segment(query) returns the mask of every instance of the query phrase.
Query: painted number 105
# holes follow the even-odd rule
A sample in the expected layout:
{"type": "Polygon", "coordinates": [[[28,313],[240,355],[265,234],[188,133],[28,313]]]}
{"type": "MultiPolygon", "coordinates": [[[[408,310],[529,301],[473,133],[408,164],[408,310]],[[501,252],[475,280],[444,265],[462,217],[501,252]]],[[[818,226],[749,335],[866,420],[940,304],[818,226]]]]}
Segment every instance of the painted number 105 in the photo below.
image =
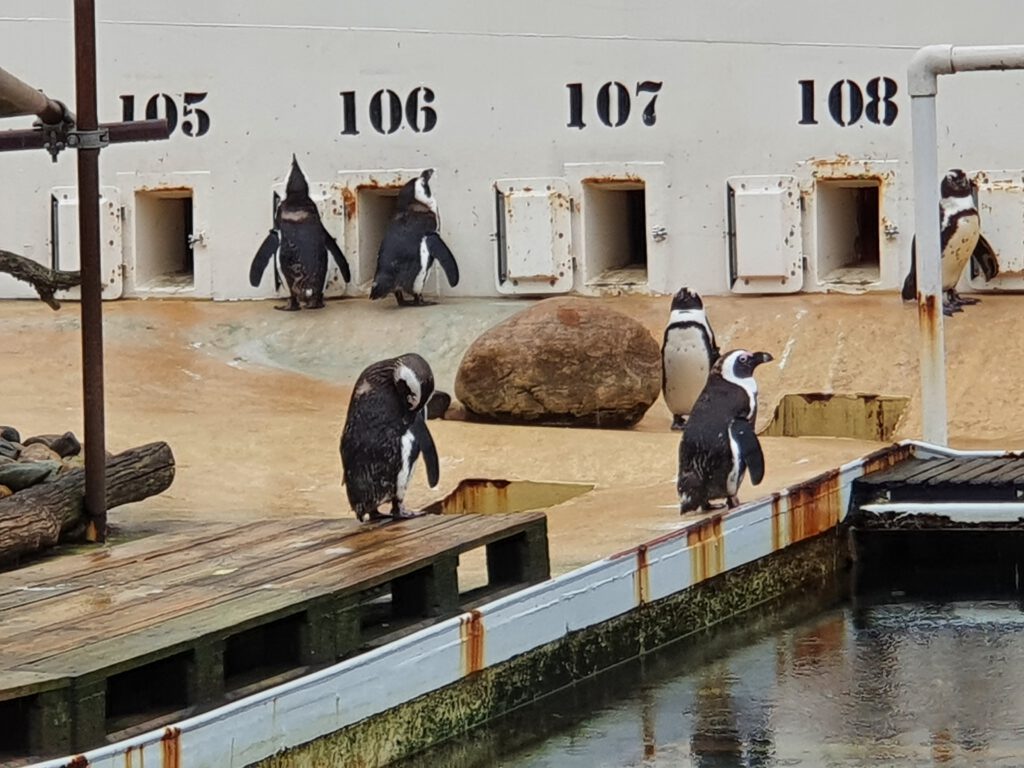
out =
{"type": "MultiPolygon", "coordinates": [[[[838,80],[830,87],[827,97],[828,114],[838,126],[851,126],[857,124],[863,117],[870,123],[888,126],[893,124],[898,114],[898,107],[893,98],[897,92],[897,82],[890,77],[875,77],[868,81],[864,89],[855,81],[848,79],[838,80]]],[[[816,114],[815,80],[799,80],[801,98],[801,114],[800,125],[818,125],[816,114]]]]}
{"type": "MultiPolygon", "coordinates": [[[[203,136],[209,131],[211,124],[210,116],[205,110],[196,106],[207,97],[207,92],[186,92],[181,95],[180,110],[176,99],[170,95],[162,93],[151,96],[146,103],[144,114],[147,120],[166,118],[169,131],[172,135],[179,124],[179,111],[181,116],[180,125],[182,133],[186,136],[195,138],[203,136]]],[[[120,96],[122,104],[122,120],[132,122],[135,118],[135,96],[130,94],[120,96]]]]}

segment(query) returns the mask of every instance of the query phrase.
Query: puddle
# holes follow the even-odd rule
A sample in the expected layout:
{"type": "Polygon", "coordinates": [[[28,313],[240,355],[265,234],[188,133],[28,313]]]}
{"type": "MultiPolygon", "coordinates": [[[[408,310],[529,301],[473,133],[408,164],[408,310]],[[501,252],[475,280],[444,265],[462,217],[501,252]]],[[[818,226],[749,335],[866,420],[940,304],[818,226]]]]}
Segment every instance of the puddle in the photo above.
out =
{"type": "Polygon", "coordinates": [[[428,506],[425,511],[432,514],[503,514],[539,510],[554,506],[593,490],[595,484],[558,482],[513,481],[486,479],[464,479],[447,497],[428,506]]]}
{"type": "Polygon", "coordinates": [[[892,601],[859,600],[791,625],[763,625],[743,636],[718,637],[672,647],[578,685],[466,735],[440,749],[400,764],[404,768],[444,765],[453,768],[664,768],[815,767],[872,768],[886,766],[1018,766],[1024,763],[1024,611],[1019,600],[892,601]]]}
{"type": "Polygon", "coordinates": [[[890,442],[909,401],[908,397],[864,394],[799,393],[784,395],[776,408],[770,423],[763,433],[768,436],[829,436],[886,442],[890,442]]]}

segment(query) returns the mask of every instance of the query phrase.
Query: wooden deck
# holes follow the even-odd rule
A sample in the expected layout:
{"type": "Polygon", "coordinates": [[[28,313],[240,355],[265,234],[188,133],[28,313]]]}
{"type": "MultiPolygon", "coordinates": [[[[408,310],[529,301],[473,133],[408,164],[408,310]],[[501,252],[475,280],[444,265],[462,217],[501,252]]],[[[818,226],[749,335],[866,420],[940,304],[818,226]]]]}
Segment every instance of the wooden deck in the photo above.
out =
{"type": "Polygon", "coordinates": [[[972,502],[989,501],[994,502],[1019,501],[1024,495],[1024,457],[1016,455],[973,457],[913,458],[906,460],[884,471],[875,472],[857,480],[855,486],[859,496],[869,498],[881,496],[892,502],[918,501],[925,502],[972,502]]]}
{"type": "Polygon", "coordinates": [[[210,524],[194,530],[149,538],[61,557],[0,575],[0,739],[0,765],[26,756],[68,754],[171,721],[347,657],[401,633],[464,610],[496,594],[546,579],[549,571],[545,515],[539,512],[510,515],[437,515],[373,525],[339,520],[262,521],[245,525],[210,524]],[[456,569],[460,553],[486,546],[488,586],[460,593],[456,569]]]}

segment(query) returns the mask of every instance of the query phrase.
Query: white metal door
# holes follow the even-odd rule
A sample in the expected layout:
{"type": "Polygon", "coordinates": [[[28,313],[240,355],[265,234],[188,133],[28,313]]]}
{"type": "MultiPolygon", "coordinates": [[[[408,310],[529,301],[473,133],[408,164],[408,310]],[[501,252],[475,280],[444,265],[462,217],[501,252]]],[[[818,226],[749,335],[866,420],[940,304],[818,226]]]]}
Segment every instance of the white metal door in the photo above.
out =
{"type": "Polygon", "coordinates": [[[800,198],[795,176],[739,176],[727,179],[729,261],[731,290],[736,293],[789,293],[798,291],[803,287],[802,240],[799,202],[800,198]]]}
{"type": "Polygon", "coordinates": [[[495,182],[496,206],[497,288],[503,294],[541,294],[564,293],[572,290],[573,278],[571,247],[571,204],[568,185],[563,178],[531,178],[527,179],[503,179],[495,182]]]}
{"type": "MultiPolygon", "coordinates": [[[[100,186],[100,221],[102,298],[107,300],[120,298],[123,290],[123,249],[120,192],[116,187],[100,186]]],[[[80,253],[77,187],[56,187],[51,190],[51,243],[53,268],[64,271],[76,271],[80,269],[80,253]]],[[[80,288],[74,288],[59,293],[57,297],[73,300],[80,299],[80,288]]]]}

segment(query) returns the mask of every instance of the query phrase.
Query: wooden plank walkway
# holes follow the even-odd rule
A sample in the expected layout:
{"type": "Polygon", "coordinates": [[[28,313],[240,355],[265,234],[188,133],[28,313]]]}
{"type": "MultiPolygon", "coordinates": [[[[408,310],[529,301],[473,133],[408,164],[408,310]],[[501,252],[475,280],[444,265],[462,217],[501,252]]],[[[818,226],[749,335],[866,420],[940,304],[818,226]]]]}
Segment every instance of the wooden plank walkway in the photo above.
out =
{"type": "Polygon", "coordinates": [[[856,480],[854,486],[855,497],[860,504],[881,499],[894,502],[979,502],[1020,501],[1024,496],[1024,457],[1013,455],[979,457],[910,458],[883,471],[872,473],[856,480]]]}
{"type": "Polygon", "coordinates": [[[345,520],[262,521],[243,525],[216,524],[61,557],[0,575],[0,720],[9,736],[0,738],[0,765],[5,756],[69,754],[206,709],[364,650],[383,630],[392,633],[451,615],[490,596],[549,577],[546,519],[542,512],[510,515],[435,515],[368,526],[345,520]],[[460,594],[456,570],[460,553],[486,547],[488,586],[460,594]]]}

